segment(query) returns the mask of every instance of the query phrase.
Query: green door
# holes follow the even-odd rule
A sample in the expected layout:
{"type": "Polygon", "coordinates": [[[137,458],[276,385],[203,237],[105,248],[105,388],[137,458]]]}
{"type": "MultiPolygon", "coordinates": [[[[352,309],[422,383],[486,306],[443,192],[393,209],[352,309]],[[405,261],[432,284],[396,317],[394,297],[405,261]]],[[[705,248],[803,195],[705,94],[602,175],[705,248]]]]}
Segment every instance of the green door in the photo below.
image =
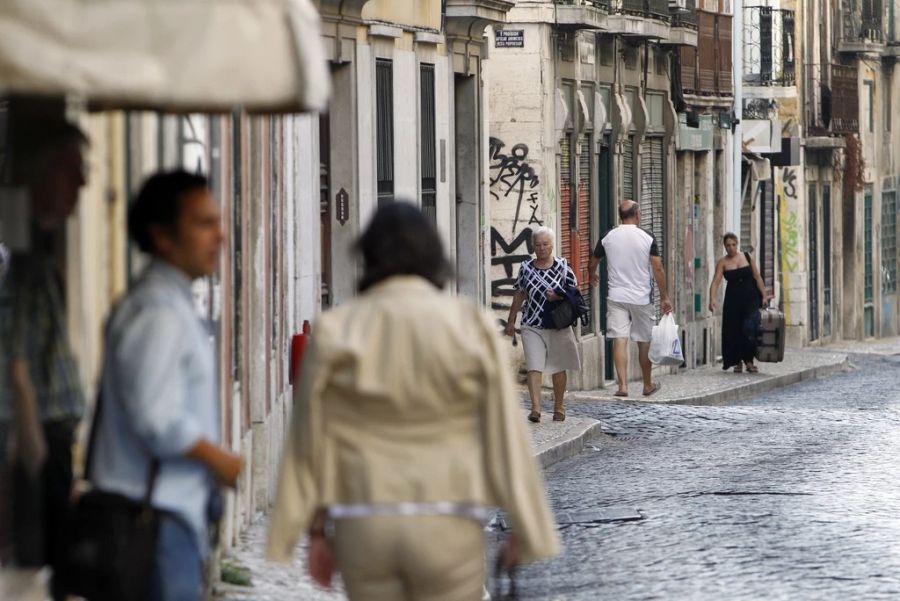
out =
{"type": "MultiPolygon", "coordinates": [[[[598,176],[599,180],[597,188],[598,192],[599,222],[598,238],[602,238],[607,232],[615,226],[615,216],[616,206],[611,191],[612,177],[611,153],[609,146],[609,136],[605,135],[603,139],[599,155],[598,176]]],[[[605,335],[607,324],[608,275],[606,261],[601,261],[599,271],[600,278],[599,297],[599,323],[601,332],[605,335]]],[[[612,340],[605,337],[604,368],[604,379],[614,379],[612,340]]]]}

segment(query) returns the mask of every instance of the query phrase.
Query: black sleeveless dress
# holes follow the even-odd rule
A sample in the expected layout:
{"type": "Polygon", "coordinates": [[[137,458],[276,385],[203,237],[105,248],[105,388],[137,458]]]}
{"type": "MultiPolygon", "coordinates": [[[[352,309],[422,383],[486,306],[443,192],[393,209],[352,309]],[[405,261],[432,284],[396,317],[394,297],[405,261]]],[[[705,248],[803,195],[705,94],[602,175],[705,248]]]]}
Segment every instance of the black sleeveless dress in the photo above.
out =
{"type": "MultiPolygon", "coordinates": [[[[759,310],[761,303],[760,294],[753,276],[752,267],[748,265],[741,268],[724,271],[724,277],[727,283],[723,307],[722,342],[723,369],[727,369],[745,362],[753,360],[755,353],[757,332],[759,325],[759,310]]],[[[749,263],[749,256],[745,255],[749,263]]]]}

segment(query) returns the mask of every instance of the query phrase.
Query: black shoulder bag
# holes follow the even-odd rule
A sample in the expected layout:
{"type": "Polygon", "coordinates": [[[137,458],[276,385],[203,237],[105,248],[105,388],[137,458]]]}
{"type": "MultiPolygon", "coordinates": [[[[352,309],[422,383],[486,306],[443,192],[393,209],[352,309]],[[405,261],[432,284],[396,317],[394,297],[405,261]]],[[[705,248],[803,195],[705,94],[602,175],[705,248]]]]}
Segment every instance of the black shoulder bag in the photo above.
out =
{"type": "Polygon", "coordinates": [[[563,289],[557,289],[556,293],[563,296],[563,300],[548,303],[542,316],[542,323],[545,328],[552,329],[564,329],[575,325],[580,318],[583,325],[588,325],[589,308],[578,287],[567,287],[563,289]]]}
{"type": "MultiPolygon", "coordinates": [[[[72,506],[66,530],[66,544],[59,568],[67,593],[85,598],[89,601],[143,601],[146,597],[155,562],[161,511],[152,507],[151,501],[160,465],[155,458],[149,468],[146,491],[143,500],[137,501],[116,493],[93,489],[81,495],[72,506]]],[[[102,404],[102,394],[99,394],[92,423],[84,479],[89,479],[102,404]]]]}

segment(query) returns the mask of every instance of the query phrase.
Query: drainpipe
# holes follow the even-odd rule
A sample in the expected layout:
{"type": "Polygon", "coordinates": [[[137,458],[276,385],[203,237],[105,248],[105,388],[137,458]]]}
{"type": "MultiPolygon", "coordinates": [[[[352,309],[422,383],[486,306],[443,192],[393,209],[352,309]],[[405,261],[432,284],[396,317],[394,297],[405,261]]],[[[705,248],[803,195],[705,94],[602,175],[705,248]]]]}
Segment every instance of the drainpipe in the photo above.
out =
{"type": "Polygon", "coordinates": [[[732,192],[733,196],[732,211],[732,222],[731,231],[740,234],[741,212],[743,199],[741,182],[742,154],[742,104],[743,92],[742,88],[743,64],[743,0],[733,0],[733,30],[732,39],[733,73],[734,106],[733,149],[733,171],[732,192]]]}

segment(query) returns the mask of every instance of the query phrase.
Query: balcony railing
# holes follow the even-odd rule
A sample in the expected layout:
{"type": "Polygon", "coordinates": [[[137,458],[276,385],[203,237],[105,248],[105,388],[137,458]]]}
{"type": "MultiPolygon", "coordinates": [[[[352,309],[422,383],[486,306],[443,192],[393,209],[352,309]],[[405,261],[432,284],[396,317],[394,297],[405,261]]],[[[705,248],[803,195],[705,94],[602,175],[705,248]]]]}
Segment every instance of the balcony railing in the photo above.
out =
{"type": "Polygon", "coordinates": [[[795,16],[794,11],[761,6],[746,6],[744,10],[744,52],[743,75],[744,82],[753,85],[793,86],[795,82],[795,16]]]}
{"type": "Polygon", "coordinates": [[[558,0],[557,3],[561,5],[578,6],[588,6],[603,10],[608,12],[610,8],[610,0],[558,0]]]}
{"type": "Polygon", "coordinates": [[[884,22],[885,18],[882,0],[840,0],[841,33],[843,43],[855,44],[860,42],[883,43],[884,39],[884,22]]]}
{"type": "Polygon", "coordinates": [[[696,8],[696,0],[687,0],[685,10],[670,9],[671,25],[674,27],[681,27],[696,30],[698,29],[698,14],[696,8]]]}
{"type": "Polygon", "coordinates": [[[615,12],[640,16],[651,18],[669,23],[670,16],[668,0],[612,0],[611,5],[611,9],[615,12]]]}
{"type": "Polygon", "coordinates": [[[831,78],[830,123],[831,131],[838,133],[856,133],[859,129],[859,95],[857,70],[853,67],[836,64],[831,64],[831,78]]]}

